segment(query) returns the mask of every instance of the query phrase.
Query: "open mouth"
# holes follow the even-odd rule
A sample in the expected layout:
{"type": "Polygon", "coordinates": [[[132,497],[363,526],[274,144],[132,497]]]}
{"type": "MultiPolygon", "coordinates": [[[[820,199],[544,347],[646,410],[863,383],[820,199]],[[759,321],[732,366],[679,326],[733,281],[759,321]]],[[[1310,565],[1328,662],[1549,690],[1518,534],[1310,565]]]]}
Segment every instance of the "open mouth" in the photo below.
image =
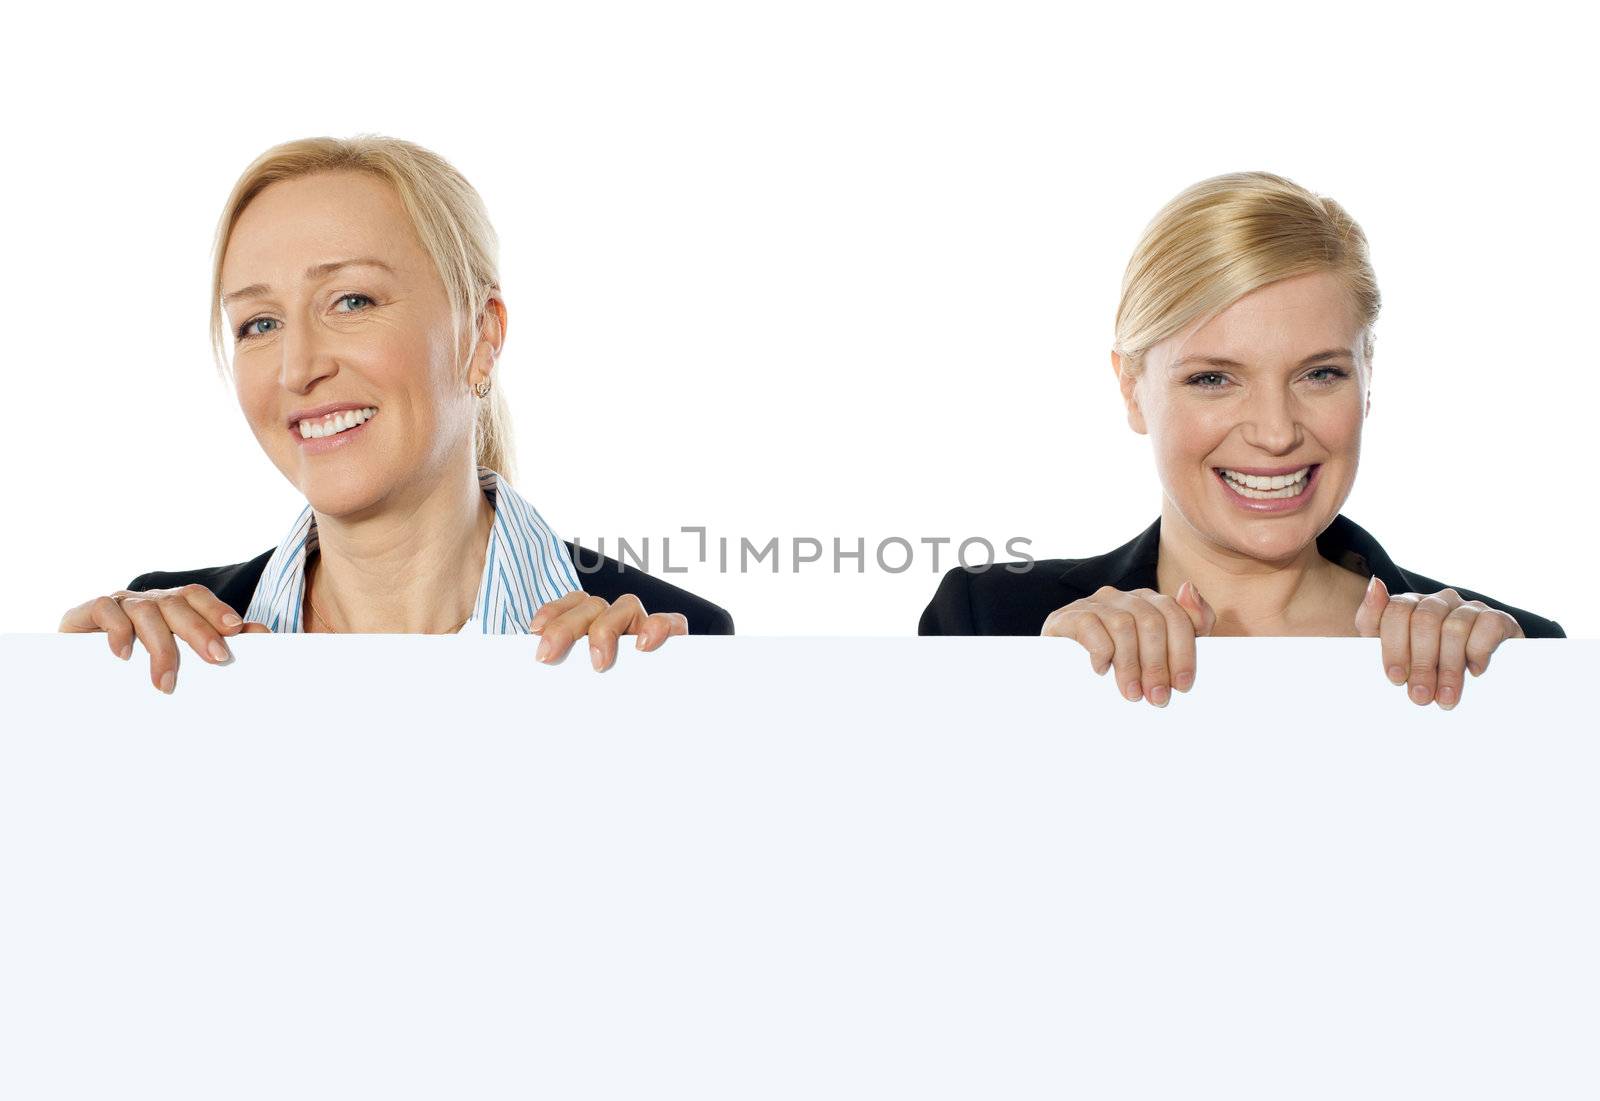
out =
{"type": "Polygon", "coordinates": [[[355,429],[374,417],[377,412],[376,406],[353,410],[346,410],[313,420],[304,420],[297,422],[296,428],[302,439],[318,439],[336,435],[355,429]]]}
{"type": "Polygon", "coordinates": [[[1321,464],[1311,464],[1294,471],[1276,475],[1253,475],[1225,468],[1212,468],[1227,489],[1245,499],[1264,501],[1294,499],[1307,492],[1321,464]]]}

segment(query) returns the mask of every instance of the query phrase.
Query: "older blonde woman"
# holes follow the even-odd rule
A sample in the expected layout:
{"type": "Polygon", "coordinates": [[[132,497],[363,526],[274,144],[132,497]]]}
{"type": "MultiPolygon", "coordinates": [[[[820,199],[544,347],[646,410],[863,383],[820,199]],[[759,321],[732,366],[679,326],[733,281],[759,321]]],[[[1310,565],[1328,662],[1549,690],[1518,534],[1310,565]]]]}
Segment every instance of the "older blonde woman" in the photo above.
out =
{"type": "Polygon", "coordinates": [[[921,619],[922,634],[1037,634],[1071,637],[1086,647],[1096,673],[1113,669],[1122,695],[1161,706],[1194,683],[1196,635],[1377,636],[1385,675],[1417,704],[1453,708],[1461,697],[1466,671],[1479,676],[1504,639],[1565,636],[1556,622],[1397,567],[1375,539],[1340,513],[1355,479],[1369,396],[1379,295],[1362,230],[1338,204],[1273,174],[1242,172],[1194,184],[1169,203],[1148,227],[1126,271],[1111,359],[1133,431],[1151,436],[1163,494],[1160,516],[1141,535],[1093,559],[1037,561],[1028,572],[952,570],[921,619]]]}
{"type": "Polygon", "coordinates": [[[272,147],[245,170],[224,207],[213,254],[212,338],[220,366],[227,367],[222,325],[233,331],[232,381],[246,420],[265,454],[308,501],[279,544],[246,563],[178,573],[150,573],[66,612],[61,631],[105,631],[112,651],[128,659],[135,635],[150,653],[152,684],[171,693],[180,661],[175,636],[211,663],[231,660],[225,637],[242,632],[539,633],[538,661],[557,661],[584,636],[597,670],[614,662],[619,634],[634,634],[638,649],[655,649],[672,633],[732,633],[724,610],[653,577],[562,542],[510,482],[509,424],[496,379],[509,316],[499,285],[496,238],[477,191],[444,159],[407,141],[369,136],[346,140],[312,138],[272,147]]]}

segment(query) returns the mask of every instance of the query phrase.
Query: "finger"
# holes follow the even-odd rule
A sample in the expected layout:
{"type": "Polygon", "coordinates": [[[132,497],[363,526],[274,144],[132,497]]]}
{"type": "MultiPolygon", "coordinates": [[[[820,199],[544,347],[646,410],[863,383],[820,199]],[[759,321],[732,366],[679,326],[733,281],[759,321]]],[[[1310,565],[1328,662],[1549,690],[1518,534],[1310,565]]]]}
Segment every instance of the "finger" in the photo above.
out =
{"type": "Polygon", "coordinates": [[[1438,664],[1442,638],[1442,624],[1452,610],[1448,602],[1437,593],[1422,597],[1417,603],[1410,618],[1410,656],[1409,696],[1416,704],[1425,705],[1433,701],[1437,687],[1438,664]]]}
{"type": "Polygon", "coordinates": [[[114,655],[126,661],[131,655],[134,635],[133,625],[117,602],[117,596],[113,594],[98,597],[70,609],[63,617],[58,630],[67,633],[81,633],[103,631],[107,634],[108,645],[114,655]]]}
{"type": "Polygon", "coordinates": [[[1165,707],[1170,698],[1170,670],[1166,643],[1167,637],[1167,620],[1150,601],[1160,595],[1146,588],[1127,594],[1128,606],[1137,624],[1141,687],[1143,698],[1158,707],[1165,707]]]}
{"type": "Polygon", "coordinates": [[[1487,670],[1492,654],[1505,638],[1522,637],[1520,625],[1508,614],[1495,610],[1488,610],[1478,615],[1466,644],[1466,658],[1468,671],[1479,677],[1487,670]]]}
{"type": "Polygon", "coordinates": [[[1041,632],[1042,636],[1071,638],[1087,650],[1093,672],[1102,676],[1111,667],[1116,648],[1114,641],[1104,625],[1095,613],[1086,609],[1069,606],[1051,614],[1041,632]]]}
{"type": "Polygon", "coordinates": [[[188,602],[207,622],[218,636],[230,635],[238,632],[243,624],[242,618],[233,608],[205,586],[198,584],[189,584],[179,590],[188,602]]]}
{"type": "Polygon", "coordinates": [[[603,671],[611,667],[616,658],[618,635],[624,633],[636,633],[646,620],[646,613],[638,597],[632,594],[623,594],[596,617],[589,627],[588,634],[591,662],[596,671],[603,671]]]}
{"type": "Polygon", "coordinates": [[[1441,626],[1436,702],[1444,710],[1451,710],[1459,703],[1464,687],[1467,641],[1484,606],[1464,603],[1451,611],[1445,618],[1441,626]]]}
{"type": "Polygon", "coordinates": [[[563,659],[576,640],[586,636],[593,621],[609,607],[608,601],[585,593],[581,599],[544,624],[540,633],[542,637],[536,655],[536,660],[545,663],[556,663],[563,659]]]}
{"type": "Polygon", "coordinates": [[[1378,637],[1383,613],[1389,602],[1390,598],[1387,586],[1376,574],[1370,580],[1356,613],[1355,624],[1358,635],[1362,637],[1378,637]]]}
{"type": "Polygon", "coordinates": [[[687,617],[680,613],[653,613],[647,616],[644,624],[636,636],[636,648],[642,651],[651,651],[663,644],[667,638],[677,635],[685,635],[689,634],[687,617]]]}
{"type": "Polygon", "coordinates": [[[588,598],[589,594],[581,590],[576,590],[555,600],[546,603],[539,608],[529,623],[529,632],[535,634],[541,633],[544,625],[553,619],[580,605],[588,598]]]}
{"type": "Polygon", "coordinates": [[[121,606],[132,623],[138,639],[150,655],[150,673],[152,684],[168,695],[174,690],[180,662],[179,652],[172,633],[155,599],[140,597],[126,599],[121,606]]]}
{"type": "MultiPolygon", "coordinates": [[[[233,659],[231,653],[213,624],[194,603],[195,597],[189,591],[191,585],[166,591],[154,598],[171,631],[186,642],[199,657],[213,664],[225,664],[233,659]]],[[[201,585],[191,586],[205,594],[201,599],[206,612],[220,616],[206,599],[210,596],[201,585]]]]}
{"type": "Polygon", "coordinates": [[[272,633],[271,629],[265,624],[255,621],[245,622],[240,633],[272,633]]]}
{"type": "Polygon", "coordinates": [[[1411,659],[1410,636],[1410,618],[1417,601],[1413,593],[1390,597],[1383,611],[1379,626],[1383,667],[1392,684],[1401,685],[1406,683],[1411,659]]]}
{"type": "Polygon", "coordinates": [[[1180,587],[1176,600],[1189,615],[1194,634],[1199,637],[1209,635],[1215,627],[1216,613],[1191,582],[1186,581],[1180,587]]]}
{"type": "Polygon", "coordinates": [[[1124,697],[1130,701],[1138,701],[1142,695],[1142,683],[1139,653],[1139,634],[1137,622],[1131,612],[1121,608],[1106,608],[1096,614],[1113,641],[1113,652],[1112,663],[1115,669],[1116,680],[1124,697]]]}
{"type": "MultiPolygon", "coordinates": [[[[1175,598],[1159,597],[1151,603],[1166,619],[1166,649],[1172,688],[1187,692],[1194,682],[1196,667],[1195,623],[1192,617],[1196,613],[1175,598]]],[[[1186,581],[1180,586],[1179,595],[1191,598],[1192,586],[1186,581]]]]}

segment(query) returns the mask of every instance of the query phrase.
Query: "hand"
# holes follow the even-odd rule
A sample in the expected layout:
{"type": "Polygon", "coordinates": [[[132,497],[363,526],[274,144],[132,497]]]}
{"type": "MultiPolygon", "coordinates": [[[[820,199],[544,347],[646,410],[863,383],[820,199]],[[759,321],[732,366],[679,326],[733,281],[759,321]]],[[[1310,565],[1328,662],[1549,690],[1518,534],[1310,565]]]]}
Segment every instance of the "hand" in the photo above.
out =
{"type": "Polygon", "coordinates": [[[151,683],[169,695],[175,687],[180,655],[173,635],[181,637],[199,657],[214,664],[227,664],[233,657],[222,637],[243,633],[272,633],[263,623],[243,623],[233,609],[200,584],[191,584],[175,588],[136,592],[124,590],[96,598],[68,610],[57,630],[69,633],[106,631],[111,652],[125,660],[130,659],[135,634],[151,656],[151,683]]]}
{"type": "Polygon", "coordinates": [[[1480,601],[1464,601],[1455,590],[1447,588],[1432,595],[1404,594],[1391,596],[1382,580],[1374,575],[1356,612],[1355,625],[1361,637],[1381,637],[1383,665],[1392,684],[1410,684],[1409,699],[1422,706],[1435,701],[1445,711],[1457,705],[1464,687],[1463,667],[1477,677],[1487,669],[1491,654],[1504,639],[1526,637],[1520,626],[1511,615],[1491,608],[1480,601]]]}
{"type": "Polygon", "coordinates": [[[530,633],[543,635],[535,659],[544,663],[559,663],[579,637],[588,636],[592,666],[597,671],[608,669],[616,660],[619,635],[630,634],[636,636],[636,650],[647,651],[657,649],[670,635],[687,635],[688,623],[681,613],[647,613],[639,599],[631,594],[622,595],[614,604],[586,592],[576,591],[540,607],[529,625],[530,633]]]}
{"type": "Polygon", "coordinates": [[[1184,581],[1174,599],[1146,588],[1125,592],[1107,586],[1050,614],[1040,634],[1075,639],[1089,651],[1092,666],[1098,675],[1114,666],[1123,697],[1135,702],[1142,698],[1159,707],[1167,706],[1172,688],[1187,692],[1193,684],[1196,667],[1195,637],[1210,634],[1217,616],[1190,582],[1184,581]]]}

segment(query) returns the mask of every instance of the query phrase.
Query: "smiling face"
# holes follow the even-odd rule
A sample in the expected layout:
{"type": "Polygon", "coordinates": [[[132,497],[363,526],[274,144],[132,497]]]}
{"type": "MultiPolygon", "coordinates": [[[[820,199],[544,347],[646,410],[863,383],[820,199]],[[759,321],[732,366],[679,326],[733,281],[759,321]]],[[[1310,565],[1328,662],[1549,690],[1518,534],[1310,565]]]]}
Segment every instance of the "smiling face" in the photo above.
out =
{"type": "Polygon", "coordinates": [[[1369,366],[1363,359],[1365,336],[1345,288],[1333,274],[1315,273],[1273,282],[1241,298],[1217,316],[1150,347],[1136,381],[1121,374],[1132,427],[1151,436],[1167,501],[1202,539],[1225,552],[1282,564],[1299,555],[1337,515],[1353,485],[1359,458],[1361,430],[1368,407],[1369,366]]]}
{"type": "Polygon", "coordinates": [[[349,515],[438,480],[455,463],[472,459],[474,402],[453,346],[451,308],[442,279],[417,237],[398,195],[386,181],[362,171],[322,172],[272,184],[249,203],[233,229],[221,267],[225,314],[235,335],[234,376],[240,405],[263,451],[321,514],[349,515]],[[336,433],[351,417],[334,422],[320,415],[329,408],[376,411],[369,421],[336,433]]]}

